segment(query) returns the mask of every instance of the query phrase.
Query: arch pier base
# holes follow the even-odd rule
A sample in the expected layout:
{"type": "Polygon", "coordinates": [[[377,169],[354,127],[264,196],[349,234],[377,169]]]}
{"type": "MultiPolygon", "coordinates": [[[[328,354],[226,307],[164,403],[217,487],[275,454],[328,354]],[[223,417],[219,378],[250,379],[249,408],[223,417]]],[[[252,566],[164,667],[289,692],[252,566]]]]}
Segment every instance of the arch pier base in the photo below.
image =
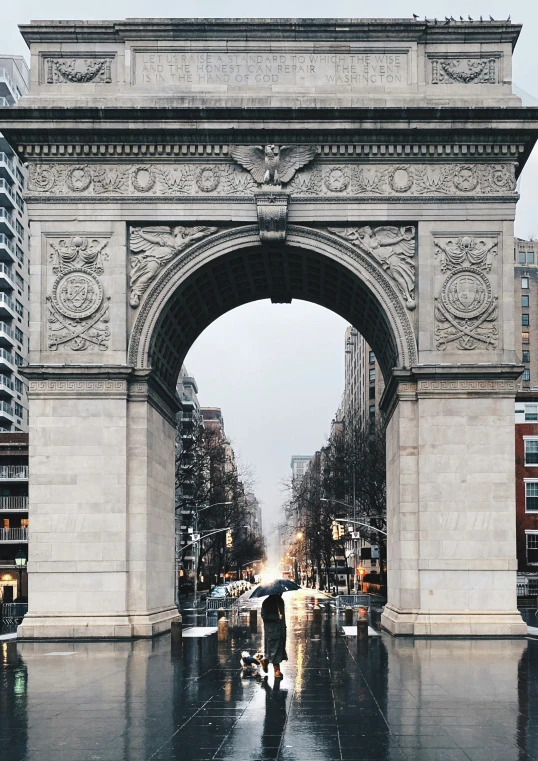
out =
{"type": "Polygon", "coordinates": [[[30,610],[17,631],[20,639],[117,639],[154,636],[170,628],[170,620],[177,614],[173,594],[174,552],[174,471],[175,399],[151,377],[149,371],[135,371],[126,366],[26,367],[32,415],[30,454],[32,520],[29,534],[32,551],[28,567],[30,610]]]}
{"type": "Polygon", "coordinates": [[[388,601],[381,619],[383,627],[394,635],[437,636],[525,636],[528,630],[517,609],[515,575],[517,570],[514,509],[514,445],[513,422],[516,382],[522,368],[514,365],[474,365],[445,366],[415,366],[412,371],[395,371],[382,401],[390,417],[387,434],[388,601]]]}

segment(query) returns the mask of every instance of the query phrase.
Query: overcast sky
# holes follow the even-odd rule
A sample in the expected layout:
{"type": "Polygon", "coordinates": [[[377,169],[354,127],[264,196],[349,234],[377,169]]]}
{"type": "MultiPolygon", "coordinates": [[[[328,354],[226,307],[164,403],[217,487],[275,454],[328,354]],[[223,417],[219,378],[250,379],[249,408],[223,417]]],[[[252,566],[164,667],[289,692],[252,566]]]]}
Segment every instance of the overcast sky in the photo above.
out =
{"type": "MultiPolygon", "coordinates": [[[[222,407],[227,432],[243,460],[251,464],[257,479],[256,491],[263,503],[266,529],[273,520],[282,499],[279,483],[288,476],[290,455],[311,453],[323,444],[343,391],[344,335],[345,325],[342,319],[320,307],[300,301],[287,306],[259,302],[235,310],[222,317],[203,333],[192,348],[186,362],[189,372],[197,378],[201,404],[222,407]]],[[[18,32],[17,24],[37,19],[116,19],[130,17],[193,17],[290,17],[370,17],[375,12],[376,17],[410,17],[412,13],[442,18],[446,15],[504,18],[511,14],[513,21],[524,25],[514,56],[514,84],[538,99],[538,2],[534,0],[444,2],[433,0],[422,1],[378,0],[376,4],[343,0],[273,0],[269,5],[238,0],[197,0],[196,4],[157,0],[78,0],[20,0],[16,2],[3,1],[1,13],[0,52],[27,55],[26,47],[18,32]]],[[[527,165],[521,181],[516,230],[519,237],[538,236],[538,154],[536,150],[527,165]]]]}

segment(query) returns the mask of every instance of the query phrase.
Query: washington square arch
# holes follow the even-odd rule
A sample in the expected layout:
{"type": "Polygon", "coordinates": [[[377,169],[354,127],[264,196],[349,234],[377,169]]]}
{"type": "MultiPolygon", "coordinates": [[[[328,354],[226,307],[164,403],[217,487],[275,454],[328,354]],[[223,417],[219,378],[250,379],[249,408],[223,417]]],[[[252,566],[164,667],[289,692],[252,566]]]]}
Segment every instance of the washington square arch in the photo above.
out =
{"type": "Polygon", "coordinates": [[[523,635],[527,631],[516,609],[513,402],[520,368],[514,343],[513,232],[518,177],[538,135],[538,112],[524,107],[511,88],[511,57],[521,27],[503,22],[434,25],[406,20],[132,20],[113,22],[34,22],[20,28],[31,50],[31,91],[16,108],[2,110],[2,131],[28,166],[27,202],[31,228],[31,350],[27,372],[30,400],[30,507],[29,612],[19,630],[20,638],[150,637],[168,629],[173,616],[175,383],[184,357],[199,333],[228,310],[261,298],[284,304],[300,298],[331,309],[355,326],[374,349],[387,383],[382,403],[387,418],[388,600],[381,623],[394,635],[523,635]]]}

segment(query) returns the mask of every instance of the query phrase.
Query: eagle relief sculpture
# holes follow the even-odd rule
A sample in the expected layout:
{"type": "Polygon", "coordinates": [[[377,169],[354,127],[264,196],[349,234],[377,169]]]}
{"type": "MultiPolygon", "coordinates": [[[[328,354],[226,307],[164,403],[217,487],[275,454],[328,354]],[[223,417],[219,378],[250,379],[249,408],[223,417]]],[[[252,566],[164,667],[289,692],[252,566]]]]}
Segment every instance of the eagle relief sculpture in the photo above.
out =
{"type": "Polygon", "coordinates": [[[231,157],[249,171],[252,177],[258,184],[276,186],[287,183],[292,179],[297,170],[309,163],[316,156],[316,147],[307,145],[284,145],[278,148],[274,145],[266,145],[265,147],[259,146],[231,146],[230,151],[231,157]]]}
{"type": "Polygon", "coordinates": [[[172,228],[165,226],[156,226],[143,228],[135,227],[131,228],[130,235],[131,264],[130,277],[130,295],[129,302],[131,307],[135,308],[139,305],[141,297],[161,269],[175,256],[190,244],[216,232],[217,227],[197,226],[190,227],[178,226],[172,228]]]}

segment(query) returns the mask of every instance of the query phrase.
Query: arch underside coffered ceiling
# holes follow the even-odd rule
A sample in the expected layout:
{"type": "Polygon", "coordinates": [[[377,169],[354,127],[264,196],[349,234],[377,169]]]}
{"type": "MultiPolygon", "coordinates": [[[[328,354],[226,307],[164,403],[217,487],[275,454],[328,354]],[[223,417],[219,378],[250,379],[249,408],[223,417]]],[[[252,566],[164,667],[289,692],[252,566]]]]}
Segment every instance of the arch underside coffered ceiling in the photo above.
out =
{"type": "Polygon", "coordinates": [[[289,303],[294,299],[307,300],[335,312],[354,325],[374,349],[386,378],[394,367],[410,367],[416,360],[416,345],[411,319],[394,288],[379,266],[344,242],[316,229],[297,226],[289,226],[286,243],[260,245],[257,226],[245,226],[221,231],[194,246],[168,266],[146,294],[135,321],[131,337],[129,361],[137,367],[151,367],[166,385],[174,387],[182,363],[191,345],[206,327],[230,310],[256,300],[270,299],[275,303],[289,303]]]}

